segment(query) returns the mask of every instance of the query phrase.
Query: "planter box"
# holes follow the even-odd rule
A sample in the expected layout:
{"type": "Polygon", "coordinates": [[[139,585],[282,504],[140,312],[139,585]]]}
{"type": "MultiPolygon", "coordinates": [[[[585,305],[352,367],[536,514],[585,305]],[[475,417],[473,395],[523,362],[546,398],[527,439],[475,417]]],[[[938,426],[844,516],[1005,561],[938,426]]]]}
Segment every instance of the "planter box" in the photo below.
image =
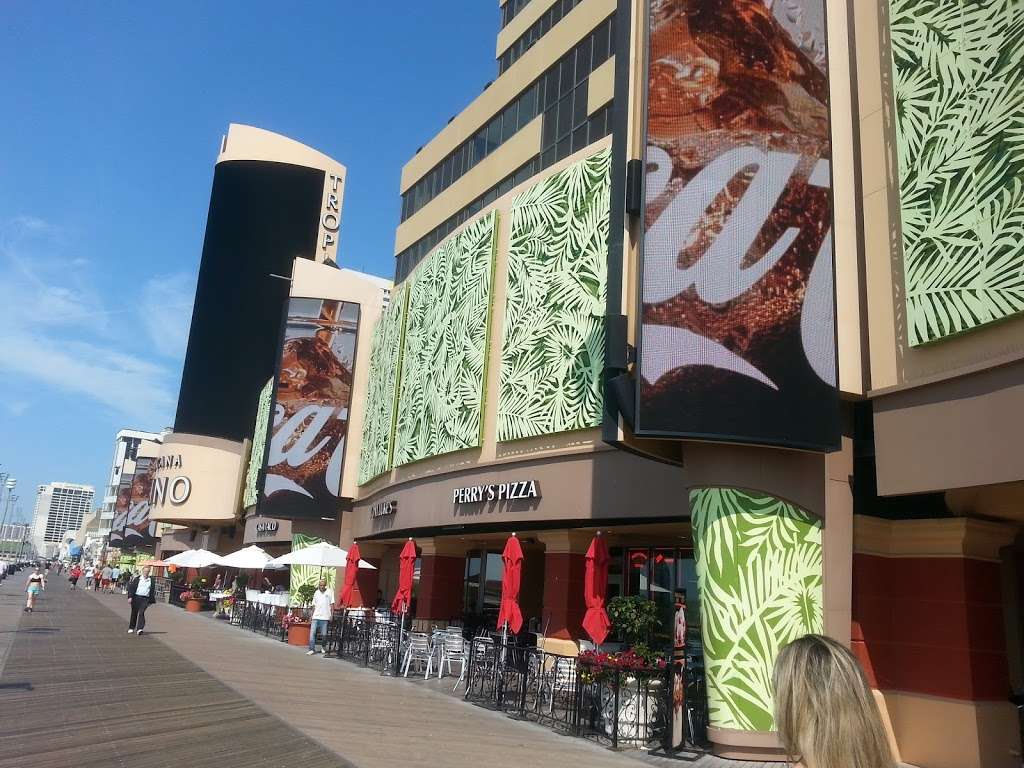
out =
{"type": "Polygon", "coordinates": [[[290,626],[288,630],[288,644],[298,646],[308,646],[310,637],[311,625],[309,622],[301,622],[290,626]]]}
{"type": "Polygon", "coordinates": [[[185,601],[185,610],[188,612],[201,612],[203,609],[203,601],[196,599],[189,599],[185,601]]]}

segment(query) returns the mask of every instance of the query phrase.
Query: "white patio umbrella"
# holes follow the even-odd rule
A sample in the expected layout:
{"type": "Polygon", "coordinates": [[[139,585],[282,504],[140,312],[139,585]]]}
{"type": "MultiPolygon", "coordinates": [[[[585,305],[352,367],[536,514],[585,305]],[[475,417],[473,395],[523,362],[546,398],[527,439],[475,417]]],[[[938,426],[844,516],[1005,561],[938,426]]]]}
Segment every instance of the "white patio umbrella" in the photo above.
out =
{"type": "Polygon", "coordinates": [[[165,560],[168,565],[172,564],[179,567],[200,569],[215,565],[221,565],[222,561],[221,557],[204,549],[187,550],[165,560]]]}
{"type": "Polygon", "coordinates": [[[255,545],[251,545],[247,547],[220,558],[221,565],[242,570],[272,568],[282,568],[283,566],[270,565],[270,562],[273,558],[261,548],[255,545]]]}
{"type": "MultiPolygon", "coordinates": [[[[324,567],[346,567],[348,551],[323,541],[311,546],[297,550],[269,561],[275,565],[302,565],[324,567]]],[[[377,568],[365,560],[359,559],[359,569],[375,569],[377,568]]]]}

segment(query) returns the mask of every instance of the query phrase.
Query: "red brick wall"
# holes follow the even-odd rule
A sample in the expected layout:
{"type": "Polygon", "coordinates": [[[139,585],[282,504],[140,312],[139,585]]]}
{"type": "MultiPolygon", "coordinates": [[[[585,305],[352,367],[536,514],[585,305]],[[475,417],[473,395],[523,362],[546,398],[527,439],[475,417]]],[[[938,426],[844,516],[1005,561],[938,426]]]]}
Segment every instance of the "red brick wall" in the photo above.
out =
{"type": "Polygon", "coordinates": [[[463,612],[465,558],[460,556],[422,555],[421,560],[420,579],[416,592],[416,619],[448,620],[455,618],[462,618],[463,612]]]}
{"type": "Polygon", "coordinates": [[[585,614],[584,593],[585,559],[584,554],[564,553],[549,553],[545,555],[542,627],[547,624],[547,636],[562,639],[578,639],[585,636],[582,626],[582,620],[585,614]]]}
{"type": "Polygon", "coordinates": [[[896,690],[969,700],[1006,700],[1009,686],[998,563],[954,557],[882,557],[855,553],[853,566],[852,625],[852,647],[862,663],[872,685],[883,690],[896,690]]]}

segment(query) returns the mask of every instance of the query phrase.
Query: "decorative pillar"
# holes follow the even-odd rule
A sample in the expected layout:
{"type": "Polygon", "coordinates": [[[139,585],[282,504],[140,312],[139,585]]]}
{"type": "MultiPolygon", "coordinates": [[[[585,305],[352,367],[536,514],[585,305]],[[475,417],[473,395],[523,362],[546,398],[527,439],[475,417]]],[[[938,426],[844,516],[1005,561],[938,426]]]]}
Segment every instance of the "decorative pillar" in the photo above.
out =
{"type": "Polygon", "coordinates": [[[593,535],[589,532],[570,530],[560,530],[539,533],[536,538],[545,545],[542,626],[546,638],[564,641],[576,641],[587,638],[581,623],[586,611],[584,592],[585,566],[585,555],[593,535]]]}
{"type": "Polygon", "coordinates": [[[445,621],[462,617],[464,610],[465,543],[460,541],[453,541],[443,538],[433,538],[416,542],[419,549],[421,562],[419,583],[415,591],[416,605],[415,619],[445,621]]]}

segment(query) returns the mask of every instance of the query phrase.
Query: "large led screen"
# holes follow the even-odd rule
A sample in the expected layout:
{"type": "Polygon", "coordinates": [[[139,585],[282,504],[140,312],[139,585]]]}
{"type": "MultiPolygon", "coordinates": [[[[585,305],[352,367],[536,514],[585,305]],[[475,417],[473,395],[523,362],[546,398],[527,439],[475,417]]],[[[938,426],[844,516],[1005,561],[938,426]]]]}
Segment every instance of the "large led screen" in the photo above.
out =
{"type": "Polygon", "coordinates": [[[650,3],[643,240],[641,286],[642,310],[636,431],[637,435],[722,440],[820,450],[835,449],[838,441],[833,273],[829,111],[823,0],[654,0],[650,3]]]}
{"type": "Polygon", "coordinates": [[[139,457],[136,461],[136,470],[131,482],[129,505],[128,513],[123,531],[123,547],[146,547],[155,543],[157,523],[150,520],[151,499],[150,495],[154,476],[158,465],[157,458],[139,457]]]}
{"type": "Polygon", "coordinates": [[[356,303],[309,298],[292,298],[289,302],[274,399],[271,430],[259,514],[280,518],[331,517],[337,514],[346,441],[360,307],[356,303]]]}
{"type": "Polygon", "coordinates": [[[122,472],[117,489],[113,514],[109,536],[109,546],[120,548],[130,546],[125,540],[125,531],[131,507],[132,484],[134,475],[130,473],[122,472]]]}

